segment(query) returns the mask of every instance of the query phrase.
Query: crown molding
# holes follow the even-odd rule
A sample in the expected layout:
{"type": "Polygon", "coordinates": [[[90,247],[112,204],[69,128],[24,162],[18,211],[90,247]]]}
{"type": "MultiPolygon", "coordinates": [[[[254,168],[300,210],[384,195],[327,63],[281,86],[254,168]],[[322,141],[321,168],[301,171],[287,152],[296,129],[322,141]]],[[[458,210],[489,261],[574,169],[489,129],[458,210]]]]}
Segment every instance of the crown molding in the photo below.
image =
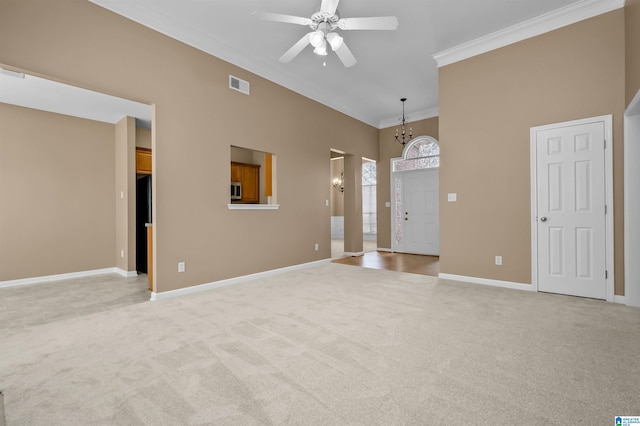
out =
{"type": "Polygon", "coordinates": [[[436,53],[432,56],[437,63],[438,68],[466,59],[542,34],[612,11],[625,6],[625,0],[584,0],[534,18],[476,39],[436,53]]]}
{"type": "MultiPolygon", "coordinates": [[[[439,117],[439,107],[435,107],[427,110],[419,111],[414,112],[409,115],[407,115],[408,123],[430,118],[439,117]]],[[[398,126],[400,122],[400,117],[394,117],[382,120],[381,120],[378,126],[378,129],[381,129],[394,126],[398,126]]]]}

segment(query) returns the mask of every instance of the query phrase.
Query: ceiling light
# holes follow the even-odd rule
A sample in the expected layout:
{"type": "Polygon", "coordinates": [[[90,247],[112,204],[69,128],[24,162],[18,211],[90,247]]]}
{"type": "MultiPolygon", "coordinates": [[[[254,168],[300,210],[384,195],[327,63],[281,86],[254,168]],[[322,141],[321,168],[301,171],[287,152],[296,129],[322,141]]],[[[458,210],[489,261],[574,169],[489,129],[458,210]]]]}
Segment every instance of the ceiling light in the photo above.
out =
{"type": "Polygon", "coordinates": [[[327,54],[327,44],[325,40],[323,40],[321,44],[317,47],[314,49],[314,53],[320,56],[326,56],[327,54]]]}
{"type": "Polygon", "coordinates": [[[331,32],[331,33],[327,34],[326,38],[331,47],[333,51],[336,51],[343,43],[343,39],[339,34],[331,32]]]}
{"type": "Polygon", "coordinates": [[[412,138],[412,128],[409,128],[409,133],[407,138],[406,131],[407,123],[406,119],[405,114],[404,104],[407,98],[401,98],[403,109],[402,116],[401,133],[397,128],[395,134],[395,140],[400,143],[404,146],[406,142],[410,141],[412,138]]]}
{"type": "Polygon", "coordinates": [[[323,43],[324,39],[324,35],[323,31],[319,30],[317,30],[309,35],[309,41],[312,46],[316,48],[317,48],[323,43]]]}

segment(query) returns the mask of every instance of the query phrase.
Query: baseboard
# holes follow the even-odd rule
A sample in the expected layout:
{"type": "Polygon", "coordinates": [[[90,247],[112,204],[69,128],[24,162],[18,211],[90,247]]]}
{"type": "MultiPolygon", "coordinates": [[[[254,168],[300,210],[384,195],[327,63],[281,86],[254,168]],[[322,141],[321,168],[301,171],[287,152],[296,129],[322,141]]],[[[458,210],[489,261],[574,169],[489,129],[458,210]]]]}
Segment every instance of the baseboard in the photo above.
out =
{"type": "Polygon", "coordinates": [[[529,291],[533,291],[533,285],[520,283],[504,281],[489,279],[472,277],[449,274],[443,273],[439,273],[438,276],[439,278],[444,279],[484,285],[513,289],[529,291]]]}
{"type": "Polygon", "coordinates": [[[391,253],[393,252],[392,249],[388,248],[383,248],[379,247],[378,246],[377,251],[383,252],[387,252],[391,253]]]}
{"type": "Polygon", "coordinates": [[[3,281],[0,282],[0,288],[10,287],[22,285],[28,285],[61,280],[66,279],[79,278],[112,273],[118,273],[116,268],[107,268],[92,270],[67,273],[19,279],[3,281]]]}
{"type": "Polygon", "coordinates": [[[126,271],[120,268],[115,267],[115,272],[121,276],[126,277],[134,277],[138,276],[138,275],[137,271],[126,271]]]}
{"type": "Polygon", "coordinates": [[[613,303],[623,304],[626,305],[626,300],[625,296],[614,295],[613,303]]]}
{"type": "Polygon", "coordinates": [[[361,252],[344,252],[344,256],[349,257],[357,257],[362,256],[364,255],[364,251],[359,251],[361,252]]]}
{"type": "Polygon", "coordinates": [[[257,279],[263,278],[288,272],[312,267],[331,262],[331,259],[323,259],[325,260],[316,261],[287,267],[261,272],[203,284],[188,287],[159,293],[155,292],[151,293],[150,301],[158,301],[186,295],[237,284],[257,279]]]}

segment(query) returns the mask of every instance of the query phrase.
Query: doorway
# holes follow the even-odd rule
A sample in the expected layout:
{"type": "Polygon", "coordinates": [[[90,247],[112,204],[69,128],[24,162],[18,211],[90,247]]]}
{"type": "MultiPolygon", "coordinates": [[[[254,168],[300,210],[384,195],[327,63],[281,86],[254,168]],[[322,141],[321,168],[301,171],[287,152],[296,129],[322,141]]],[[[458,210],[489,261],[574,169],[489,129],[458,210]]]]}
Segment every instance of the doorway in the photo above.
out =
{"type": "Polygon", "coordinates": [[[439,256],[439,145],[436,139],[426,136],[421,136],[414,139],[404,148],[402,158],[391,159],[391,212],[392,251],[406,253],[439,256]]]}
{"type": "Polygon", "coordinates": [[[333,149],[330,152],[330,173],[331,187],[330,192],[331,228],[331,258],[334,259],[344,257],[344,235],[345,231],[344,226],[344,153],[333,149]]]}
{"type": "Polygon", "coordinates": [[[532,267],[534,287],[541,291],[600,299],[613,300],[613,220],[611,130],[612,116],[604,116],[531,128],[532,178],[532,267]]]}

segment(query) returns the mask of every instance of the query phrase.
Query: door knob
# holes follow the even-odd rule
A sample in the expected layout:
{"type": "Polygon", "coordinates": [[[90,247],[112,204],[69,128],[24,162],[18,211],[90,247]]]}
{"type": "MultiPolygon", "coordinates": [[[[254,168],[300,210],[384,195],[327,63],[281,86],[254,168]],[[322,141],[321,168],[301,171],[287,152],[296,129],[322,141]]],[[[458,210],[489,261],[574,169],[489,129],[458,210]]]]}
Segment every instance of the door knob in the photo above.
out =
{"type": "Polygon", "coordinates": [[[540,220],[541,222],[545,222],[547,221],[547,217],[541,217],[540,220]]]}

